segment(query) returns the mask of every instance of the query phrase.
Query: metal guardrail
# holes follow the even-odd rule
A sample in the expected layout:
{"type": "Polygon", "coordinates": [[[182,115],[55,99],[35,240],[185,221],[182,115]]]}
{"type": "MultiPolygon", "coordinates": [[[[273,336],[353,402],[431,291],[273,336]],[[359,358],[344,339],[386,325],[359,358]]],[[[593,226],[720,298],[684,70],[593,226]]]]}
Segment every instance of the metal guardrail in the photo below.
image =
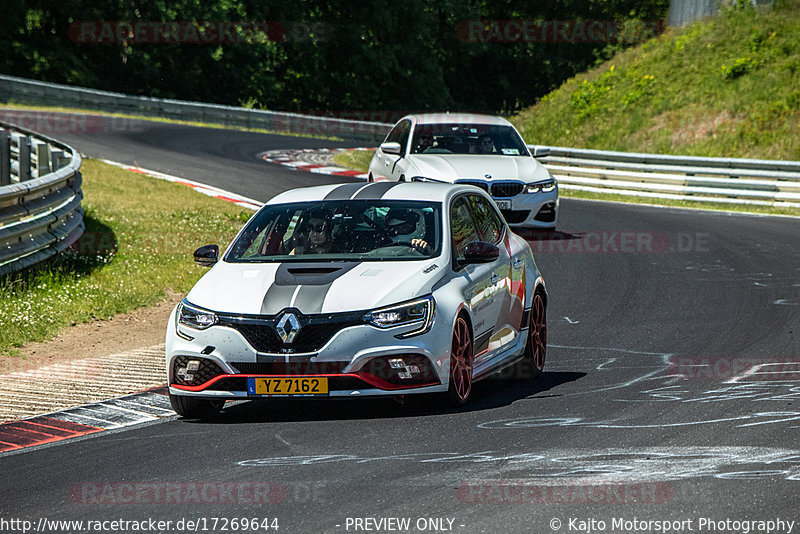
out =
{"type": "Polygon", "coordinates": [[[66,249],[80,237],[84,230],[83,213],[80,203],[82,198],[80,169],[81,159],[79,154],[69,146],[48,137],[23,130],[14,125],[0,122],[0,276],[20,270],[50,258],[66,249]]]}
{"type": "Polygon", "coordinates": [[[46,106],[71,107],[113,113],[120,113],[256,129],[261,129],[301,134],[342,137],[376,144],[383,140],[393,124],[261,110],[177,100],[143,97],[42,82],[0,74],[0,102],[46,106]]]}
{"type": "Polygon", "coordinates": [[[558,181],[561,188],[634,196],[748,205],[765,205],[779,207],[800,207],[800,162],[744,159],[738,158],[716,158],[616,152],[558,147],[540,147],[529,145],[531,149],[549,148],[549,154],[538,158],[558,181]]]}
{"type": "MultiPolygon", "coordinates": [[[[550,151],[548,156],[537,156],[558,180],[562,188],[632,196],[740,204],[800,207],[800,162],[695,157],[628,153],[554,147],[538,147],[550,151]]],[[[377,144],[382,141],[392,124],[258,110],[210,104],[134,96],[47,83],[0,75],[0,101],[13,100],[18,103],[67,106],[116,113],[127,113],[298,133],[347,137],[377,144]]]]}

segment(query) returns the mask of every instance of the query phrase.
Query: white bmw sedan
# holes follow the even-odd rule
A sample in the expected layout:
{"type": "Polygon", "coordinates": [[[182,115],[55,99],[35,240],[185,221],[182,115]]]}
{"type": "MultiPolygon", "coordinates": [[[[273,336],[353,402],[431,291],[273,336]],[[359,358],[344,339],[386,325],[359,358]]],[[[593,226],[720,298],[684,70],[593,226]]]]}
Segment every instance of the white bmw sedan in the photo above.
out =
{"type": "Polygon", "coordinates": [[[532,155],[514,126],[503,118],[485,115],[437,113],[405,116],[396,124],[376,151],[370,163],[368,181],[439,181],[451,183],[468,183],[482,188],[491,195],[508,223],[511,227],[554,229],[556,225],[559,200],[557,180],[534,158],[546,155],[550,151],[543,148],[532,155]]]}
{"type": "Polygon", "coordinates": [[[170,400],[178,415],[203,418],[219,411],[226,400],[284,397],[355,397],[439,393],[449,404],[460,405],[469,399],[473,382],[517,362],[528,376],[538,376],[543,368],[546,349],[546,289],[527,242],[509,230],[489,196],[482,189],[460,185],[386,182],[320,186],[289,191],[276,196],[251,218],[221,257],[217,245],[207,245],[195,251],[195,262],[211,267],[173,312],[166,332],[166,362],[170,400]]]}

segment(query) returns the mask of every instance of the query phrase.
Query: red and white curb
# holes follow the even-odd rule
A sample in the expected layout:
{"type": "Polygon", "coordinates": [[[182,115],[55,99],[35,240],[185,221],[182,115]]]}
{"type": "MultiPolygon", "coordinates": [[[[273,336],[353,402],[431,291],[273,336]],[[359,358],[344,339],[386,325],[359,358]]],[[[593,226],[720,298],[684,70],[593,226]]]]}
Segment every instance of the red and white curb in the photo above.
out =
{"type": "Polygon", "coordinates": [[[258,154],[264,161],[289,167],[296,170],[300,170],[318,174],[364,179],[368,179],[368,174],[358,171],[337,166],[333,164],[334,156],[341,152],[355,150],[361,151],[372,150],[371,148],[350,148],[346,149],[309,149],[287,150],[274,150],[258,154]]]}
{"type": "Polygon", "coordinates": [[[250,210],[256,211],[264,205],[258,201],[229,191],[183,178],[139,167],[102,159],[104,163],[147,176],[187,186],[202,194],[236,204],[250,210]]]}
{"type": "Polygon", "coordinates": [[[153,421],[166,417],[175,416],[168,398],[166,385],[158,388],[117,398],[70,408],[57,412],[40,415],[18,421],[0,424],[0,454],[8,453],[35,446],[48,444],[87,435],[153,421]]]}
{"type": "Polygon", "coordinates": [[[174,415],[166,395],[164,364],[164,344],[105,356],[69,361],[32,369],[22,370],[0,376],[0,396],[3,400],[0,417],[7,422],[0,424],[0,453],[13,451],[97,432],[124,427],[174,415]]]}

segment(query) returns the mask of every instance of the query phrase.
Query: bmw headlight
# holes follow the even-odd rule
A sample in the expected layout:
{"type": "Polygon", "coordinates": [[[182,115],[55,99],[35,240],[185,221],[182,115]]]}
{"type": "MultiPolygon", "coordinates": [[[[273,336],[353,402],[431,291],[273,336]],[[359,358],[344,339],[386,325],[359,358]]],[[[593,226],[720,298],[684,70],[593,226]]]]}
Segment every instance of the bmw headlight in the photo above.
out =
{"type": "Polygon", "coordinates": [[[406,325],[419,325],[414,330],[397,335],[398,338],[405,338],[422,334],[430,330],[432,325],[435,308],[435,302],[432,296],[422,298],[370,311],[364,315],[363,320],[379,328],[389,328],[406,325]]]}
{"type": "Polygon", "coordinates": [[[176,315],[178,324],[199,330],[204,330],[216,324],[218,319],[215,313],[192,305],[185,300],[179,304],[176,315]]]}
{"type": "Polygon", "coordinates": [[[552,178],[548,180],[527,185],[525,189],[525,193],[538,193],[542,192],[546,193],[551,192],[556,188],[556,181],[552,178]]]}

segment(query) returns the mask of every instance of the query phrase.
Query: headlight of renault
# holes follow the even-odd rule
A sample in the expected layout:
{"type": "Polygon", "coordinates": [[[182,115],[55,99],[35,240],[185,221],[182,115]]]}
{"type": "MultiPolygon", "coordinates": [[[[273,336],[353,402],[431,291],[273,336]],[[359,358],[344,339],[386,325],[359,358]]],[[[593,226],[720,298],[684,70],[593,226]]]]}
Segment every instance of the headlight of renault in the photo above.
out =
{"type": "Polygon", "coordinates": [[[432,326],[435,308],[435,302],[432,296],[427,296],[422,298],[370,311],[364,315],[363,320],[379,328],[389,328],[406,325],[416,325],[417,327],[410,331],[397,335],[398,338],[405,338],[426,333],[432,326]]]}
{"type": "Polygon", "coordinates": [[[525,193],[538,193],[542,192],[546,193],[551,192],[555,189],[556,185],[556,181],[552,178],[548,180],[527,185],[525,189],[525,193]]]}
{"type": "Polygon", "coordinates": [[[217,323],[218,318],[215,313],[192,305],[185,300],[179,304],[176,315],[178,324],[183,325],[198,330],[204,330],[217,323]]]}

